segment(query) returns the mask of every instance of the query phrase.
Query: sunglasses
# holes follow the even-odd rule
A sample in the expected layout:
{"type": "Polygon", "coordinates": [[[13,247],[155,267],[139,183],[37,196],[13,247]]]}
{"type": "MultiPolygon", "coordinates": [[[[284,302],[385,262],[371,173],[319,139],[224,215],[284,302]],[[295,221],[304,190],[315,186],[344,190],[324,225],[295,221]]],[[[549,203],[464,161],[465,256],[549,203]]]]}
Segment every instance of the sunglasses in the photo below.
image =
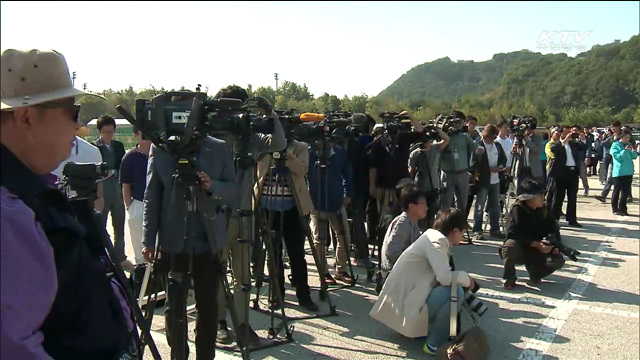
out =
{"type": "Polygon", "coordinates": [[[77,104],[63,103],[57,102],[47,102],[49,103],[44,103],[36,105],[37,106],[42,108],[51,109],[68,109],[73,111],[72,115],[74,123],[78,123],[79,119],[79,114],[81,107],[81,105],[77,104]]]}

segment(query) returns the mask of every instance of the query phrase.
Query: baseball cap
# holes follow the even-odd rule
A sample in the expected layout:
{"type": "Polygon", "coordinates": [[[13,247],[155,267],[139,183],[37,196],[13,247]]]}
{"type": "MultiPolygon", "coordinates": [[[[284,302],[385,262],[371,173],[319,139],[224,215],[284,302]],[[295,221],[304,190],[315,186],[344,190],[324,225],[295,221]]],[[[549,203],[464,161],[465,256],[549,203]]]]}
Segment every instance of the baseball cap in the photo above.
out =
{"type": "Polygon", "coordinates": [[[63,55],[55,50],[23,50],[9,49],[2,52],[0,59],[1,95],[1,110],[11,110],[17,108],[39,104],[65,98],[87,95],[96,96],[105,99],[102,96],[77,89],[73,87],[67,63],[63,55]]]}

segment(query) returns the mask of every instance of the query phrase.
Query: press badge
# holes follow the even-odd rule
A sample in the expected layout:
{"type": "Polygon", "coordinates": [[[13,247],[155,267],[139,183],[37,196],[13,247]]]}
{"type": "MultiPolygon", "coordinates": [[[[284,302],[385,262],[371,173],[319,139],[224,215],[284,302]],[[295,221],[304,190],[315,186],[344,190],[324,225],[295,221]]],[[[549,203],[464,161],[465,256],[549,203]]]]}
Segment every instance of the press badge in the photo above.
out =
{"type": "Polygon", "coordinates": [[[454,159],[456,160],[460,159],[459,158],[458,152],[454,152],[453,155],[454,159]]]}

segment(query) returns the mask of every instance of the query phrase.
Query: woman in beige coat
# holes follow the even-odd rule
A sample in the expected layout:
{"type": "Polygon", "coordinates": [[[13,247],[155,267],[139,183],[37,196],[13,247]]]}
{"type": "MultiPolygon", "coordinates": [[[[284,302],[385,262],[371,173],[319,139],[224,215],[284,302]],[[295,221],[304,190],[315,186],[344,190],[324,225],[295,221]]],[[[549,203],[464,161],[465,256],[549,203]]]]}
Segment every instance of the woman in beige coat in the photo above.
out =
{"type": "MultiPolygon", "coordinates": [[[[437,348],[446,342],[449,335],[450,303],[452,272],[449,263],[451,248],[461,242],[467,223],[463,211],[456,209],[440,210],[436,217],[433,228],[428,230],[401,254],[391,271],[375,304],[370,312],[370,316],[403,335],[412,338],[427,337],[423,350],[429,354],[435,354],[437,348]]],[[[466,272],[459,271],[456,281],[458,288],[458,311],[460,311],[463,299],[463,287],[474,288],[475,284],[466,272]]]]}

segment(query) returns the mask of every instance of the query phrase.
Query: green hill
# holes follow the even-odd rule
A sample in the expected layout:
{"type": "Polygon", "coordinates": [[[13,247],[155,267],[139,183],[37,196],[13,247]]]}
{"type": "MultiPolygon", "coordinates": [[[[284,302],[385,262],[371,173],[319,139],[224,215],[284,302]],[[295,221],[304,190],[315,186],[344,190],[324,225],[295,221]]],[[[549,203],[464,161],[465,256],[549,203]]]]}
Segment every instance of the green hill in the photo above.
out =
{"type": "Polygon", "coordinates": [[[570,121],[573,113],[579,112],[582,118],[586,112],[592,112],[595,117],[620,117],[622,121],[638,121],[638,105],[640,101],[640,35],[636,35],[627,41],[595,46],[590,50],[572,58],[564,54],[552,54],[544,55],[525,50],[504,54],[497,54],[490,60],[484,62],[462,61],[454,62],[447,57],[419,65],[408,71],[373,99],[377,106],[401,101],[412,108],[429,107],[432,103],[446,104],[494,119],[501,114],[507,115],[511,112],[536,114],[546,122],[570,121]]]}

